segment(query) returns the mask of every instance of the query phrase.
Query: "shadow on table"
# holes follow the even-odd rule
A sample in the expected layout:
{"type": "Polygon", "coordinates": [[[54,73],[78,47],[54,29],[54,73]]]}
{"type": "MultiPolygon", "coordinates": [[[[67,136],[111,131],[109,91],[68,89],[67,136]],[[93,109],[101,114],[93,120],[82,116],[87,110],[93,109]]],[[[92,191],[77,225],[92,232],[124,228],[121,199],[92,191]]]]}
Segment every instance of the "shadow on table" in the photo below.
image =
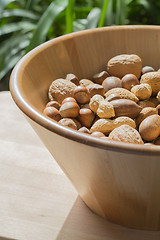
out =
{"type": "Polygon", "coordinates": [[[109,240],[158,240],[160,239],[160,231],[145,231],[126,228],[116,224],[114,224],[98,216],[91,211],[80,198],[79,196],[78,196],[70,212],[59,233],[56,239],[59,240],[72,240],[70,239],[79,240],[81,239],[86,240],[100,240],[104,239],[109,240]]]}
{"type": "Polygon", "coordinates": [[[17,240],[13,238],[8,238],[0,236],[0,240],[17,240]]]}

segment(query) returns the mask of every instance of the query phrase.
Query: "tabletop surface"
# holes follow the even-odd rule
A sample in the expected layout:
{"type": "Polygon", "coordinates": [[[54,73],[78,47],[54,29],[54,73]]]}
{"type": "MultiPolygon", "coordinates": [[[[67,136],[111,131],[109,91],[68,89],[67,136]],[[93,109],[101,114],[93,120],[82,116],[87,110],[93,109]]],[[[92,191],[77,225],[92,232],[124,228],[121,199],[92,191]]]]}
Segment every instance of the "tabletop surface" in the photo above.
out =
{"type": "Polygon", "coordinates": [[[160,240],[160,231],[145,231],[130,229],[108,222],[90,211],[80,198],[71,183],[51,156],[38,137],[28,123],[24,116],[16,106],[13,101],[9,92],[1,92],[0,95],[0,239],[5,240],[9,239],[28,240],[51,240],[55,239],[62,240],[148,240],[160,240]]]}

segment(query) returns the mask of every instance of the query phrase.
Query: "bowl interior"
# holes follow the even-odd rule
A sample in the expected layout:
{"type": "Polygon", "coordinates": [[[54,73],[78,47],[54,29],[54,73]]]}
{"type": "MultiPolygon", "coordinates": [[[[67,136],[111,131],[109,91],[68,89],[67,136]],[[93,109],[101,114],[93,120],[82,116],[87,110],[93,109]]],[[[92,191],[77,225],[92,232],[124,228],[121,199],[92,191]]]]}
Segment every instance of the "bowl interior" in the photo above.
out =
{"type": "MultiPolygon", "coordinates": [[[[37,112],[41,113],[48,100],[48,89],[53,80],[60,78],[65,78],[66,74],[73,73],[80,79],[84,78],[91,79],[94,74],[107,69],[105,68],[108,60],[115,55],[127,53],[139,55],[142,58],[143,66],[150,65],[157,70],[160,68],[159,60],[160,58],[160,27],[156,26],[115,26],[113,27],[108,27],[83,31],[81,32],[74,33],[54,39],[39,46],[26,55],[17,65],[11,77],[11,89],[13,97],[23,112],[24,112],[30,117],[43,125],[46,120],[43,116],[37,116],[37,112]],[[36,119],[43,118],[43,121],[36,119]],[[36,110],[33,115],[33,109],[36,110]]],[[[47,125],[52,125],[50,120],[47,125]]]]}

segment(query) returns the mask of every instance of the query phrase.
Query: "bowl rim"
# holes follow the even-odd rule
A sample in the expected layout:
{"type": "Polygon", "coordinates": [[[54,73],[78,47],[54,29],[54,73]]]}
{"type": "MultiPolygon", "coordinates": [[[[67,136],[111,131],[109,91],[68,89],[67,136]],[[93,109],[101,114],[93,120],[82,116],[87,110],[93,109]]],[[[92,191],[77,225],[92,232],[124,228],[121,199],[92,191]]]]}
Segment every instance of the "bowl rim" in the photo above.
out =
{"type": "Polygon", "coordinates": [[[130,153],[134,154],[151,155],[160,155],[160,147],[149,145],[134,144],[128,143],[109,141],[105,139],[97,138],[87,134],[81,133],[76,130],[63,126],[56,122],[43,115],[39,110],[29,104],[21,86],[21,80],[22,82],[21,76],[24,69],[28,62],[36,55],[53,44],[75,36],[88,34],[89,33],[101,31],[106,31],[129,30],[133,30],[131,29],[137,30],[142,29],[151,30],[155,29],[160,30],[160,26],[152,25],[123,25],[121,26],[109,26],[100,28],[90,29],[85,30],[64,35],[53,39],[41,44],[29,52],[21,58],[14,68],[11,74],[10,79],[10,89],[12,97],[15,102],[22,112],[28,117],[32,120],[48,130],[71,140],[95,147],[107,150],[130,153]]]}

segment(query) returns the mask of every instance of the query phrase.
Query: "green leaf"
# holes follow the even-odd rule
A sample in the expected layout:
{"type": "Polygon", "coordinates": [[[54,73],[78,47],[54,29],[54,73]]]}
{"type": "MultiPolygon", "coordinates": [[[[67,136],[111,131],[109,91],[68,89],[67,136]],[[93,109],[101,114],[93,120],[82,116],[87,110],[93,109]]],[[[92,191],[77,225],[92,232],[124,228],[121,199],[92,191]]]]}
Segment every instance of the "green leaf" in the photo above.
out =
{"type": "Polygon", "coordinates": [[[97,27],[101,14],[101,10],[98,8],[93,8],[88,15],[87,20],[86,29],[95,28],[97,27]]]}
{"type": "Polygon", "coordinates": [[[127,7],[124,0],[118,0],[120,1],[116,1],[116,15],[115,24],[118,25],[122,25],[123,23],[123,26],[126,22],[125,23],[126,17],[126,13],[127,7]]]}
{"type": "Polygon", "coordinates": [[[5,10],[0,14],[0,19],[6,18],[9,17],[25,17],[33,20],[37,20],[39,17],[34,13],[33,12],[22,9],[18,9],[19,8],[15,9],[5,10]]]}
{"type": "Polygon", "coordinates": [[[40,19],[37,25],[37,27],[34,33],[29,46],[28,47],[26,51],[28,52],[29,51],[32,49],[45,41],[48,31],[54,21],[59,14],[67,7],[68,1],[66,0],[55,0],[57,1],[53,1],[46,10],[40,19]]]}
{"type": "Polygon", "coordinates": [[[7,72],[13,68],[16,63],[16,59],[18,59],[17,61],[20,59],[21,55],[19,52],[23,51],[23,53],[25,52],[24,49],[28,46],[32,34],[31,33],[23,35],[20,32],[19,35],[14,35],[3,42],[0,46],[0,74],[1,78],[3,78],[7,72]],[[20,56],[20,57],[18,56],[19,54],[20,56]]]}
{"type": "Polygon", "coordinates": [[[86,29],[87,20],[85,19],[77,19],[77,20],[73,22],[73,30],[74,32],[84,30],[86,29]]]}
{"type": "Polygon", "coordinates": [[[8,64],[5,65],[5,66],[0,73],[0,80],[12,69],[15,65],[22,57],[25,53],[24,49],[23,51],[19,52],[17,55],[13,55],[12,58],[9,59],[8,64]]]}
{"type": "Polygon", "coordinates": [[[1,57],[3,54],[6,55],[8,54],[8,51],[10,51],[22,42],[25,42],[27,39],[29,43],[30,40],[32,35],[32,33],[28,33],[23,35],[24,34],[20,33],[15,35],[14,35],[2,42],[0,46],[0,60],[1,58],[1,57]]]}
{"type": "Polygon", "coordinates": [[[115,24],[114,17],[113,2],[113,0],[109,0],[109,1],[106,13],[105,22],[106,20],[106,25],[110,25],[108,26],[113,25],[115,24]]]}
{"type": "Polygon", "coordinates": [[[66,9],[66,33],[71,33],[73,30],[73,18],[74,8],[75,0],[68,0],[68,5],[66,9]]]}
{"type": "Polygon", "coordinates": [[[103,27],[105,22],[106,13],[108,6],[109,0],[105,0],[103,5],[101,14],[99,22],[98,27],[103,27]]]}
{"type": "Polygon", "coordinates": [[[3,11],[8,4],[15,1],[16,0],[0,0],[0,12],[3,11]]]}
{"type": "Polygon", "coordinates": [[[15,23],[9,23],[1,27],[0,28],[0,36],[11,33],[22,30],[29,31],[35,29],[36,25],[32,23],[28,22],[19,22],[15,23]]]}

